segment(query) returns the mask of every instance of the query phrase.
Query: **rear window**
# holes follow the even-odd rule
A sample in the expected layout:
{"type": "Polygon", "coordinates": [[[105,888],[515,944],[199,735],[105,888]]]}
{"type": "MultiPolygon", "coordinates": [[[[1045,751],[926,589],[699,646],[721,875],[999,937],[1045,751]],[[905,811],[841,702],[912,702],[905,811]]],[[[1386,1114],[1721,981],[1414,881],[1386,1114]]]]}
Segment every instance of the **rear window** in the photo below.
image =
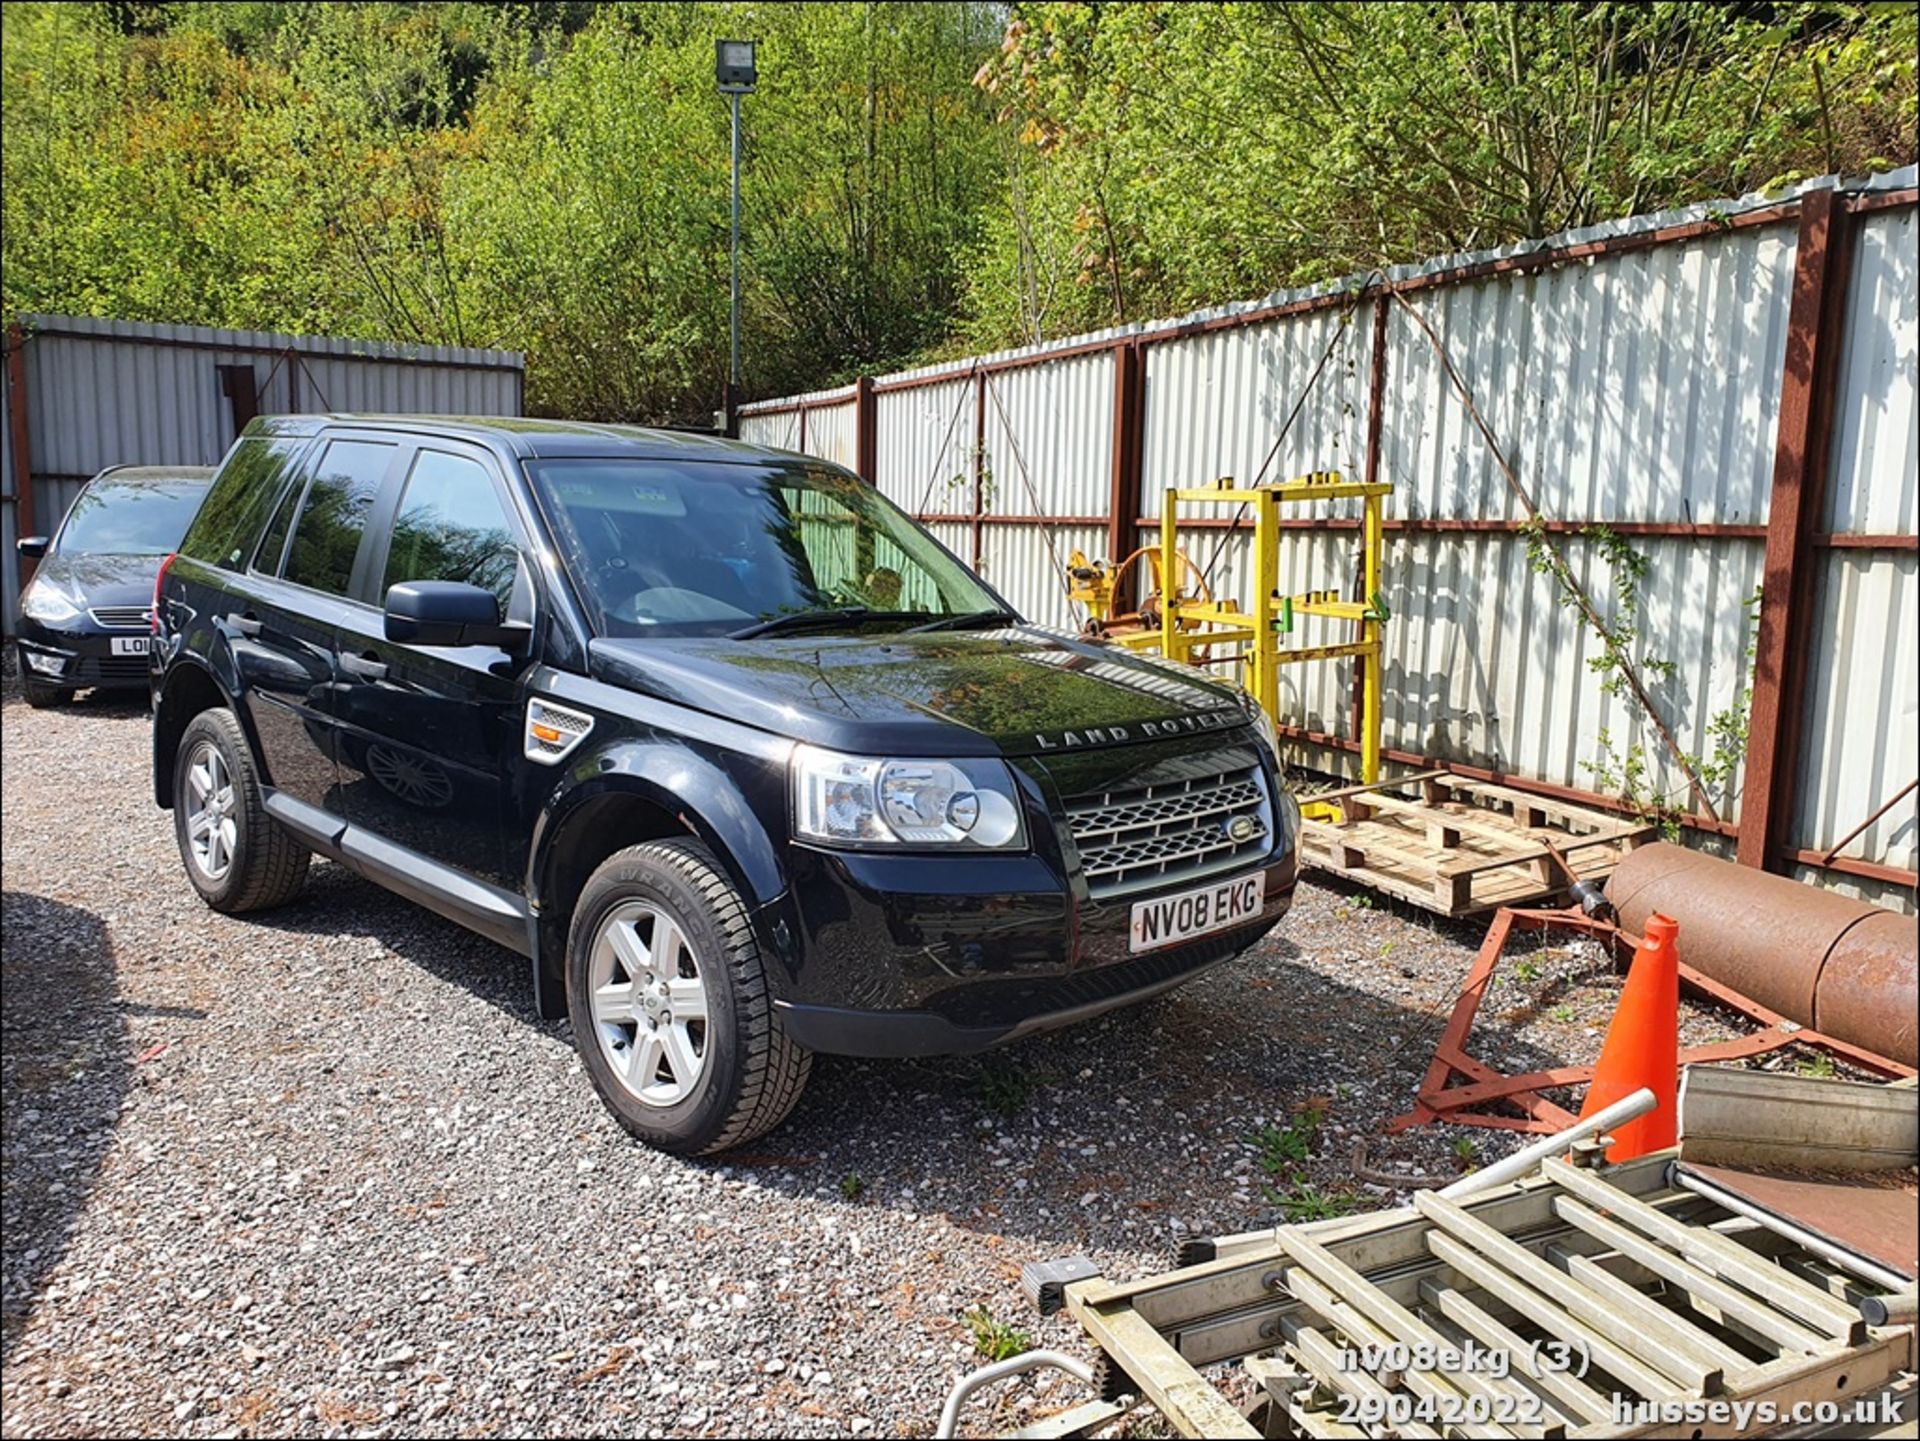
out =
{"type": "Polygon", "coordinates": [[[163,555],[176,551],[207,491],[207,481],[183,478],[175,480],[128,481],[96,480],[86,487],[71,508],[61,528],[56,549],[63,554],[134,555],[163,555]]]}
{"type": "Polygon", "coordinates": [[[255,542],[271,508],[287,488],[296,460],[308,441],[300,437],[248,437],[235,446],[220,471],[178,549],[183,555],[228,570],[245,570],[255,542]]]}
{"type": "Polygon", "coordinates": [[[354,563],[370,510],[397,449],[393,444],[358,441],[335,441],[329,444],[315,471],[293,531],[282,576],[287,581],[329,594],[345,596],[349,589],[354,563]]]}

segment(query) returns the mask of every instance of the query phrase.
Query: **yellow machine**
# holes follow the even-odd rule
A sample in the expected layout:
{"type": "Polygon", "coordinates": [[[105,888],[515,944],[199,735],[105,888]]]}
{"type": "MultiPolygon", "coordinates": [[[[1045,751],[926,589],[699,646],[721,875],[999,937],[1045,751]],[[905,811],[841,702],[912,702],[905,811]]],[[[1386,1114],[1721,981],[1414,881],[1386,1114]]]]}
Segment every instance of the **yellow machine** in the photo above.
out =
{"type": "MultiPolygon", "coordinates": [[[[1151,651],[1191,664],[1238,662],[1238,679],[1278,725],[1278,674],[1282,665],[1352,658],[1361,666],[1360,768],[1362,784],[1372,785],[1380,779],[1382,625],[1389,617],[1381,592],[1383,549],[1382,501],[1390,485],[1346,482],[1337,472],[1321,472],[1294,480],[1243,490],[1227,479],[1209,487],[1165,491],[1158,544],[1141,548],[1116,566],[1090,561],[1078,551],[1069,559],[1069,597],[1089,609],[1088,634],[1126,648],[1151,651]],[[1279,558],[1283,508],[1345,498],[1362,499],[1363,602],[1343,598],[1338,588],[1282,593],[1279,558]],[[1253,513],[1253,603],[1249,606],[1212,596],[1205,576],[1177,546],[1177,507],[1181,502],[1251,506],[1253,513]],[[1303,616],[1358,623],[1359,637],[1349,642],[1294,647],[1283,644],[1303,616]],[[1136,613],[1116,616],[1113,607],[1116,584],[1144,556],[1154,582],[1136,613]],[[1234,648],[1216,657],[1214,647],[1234,648]]],[[[1320,807],[1329,819],[1339,818],[1333,807],[1320,807]]]]}

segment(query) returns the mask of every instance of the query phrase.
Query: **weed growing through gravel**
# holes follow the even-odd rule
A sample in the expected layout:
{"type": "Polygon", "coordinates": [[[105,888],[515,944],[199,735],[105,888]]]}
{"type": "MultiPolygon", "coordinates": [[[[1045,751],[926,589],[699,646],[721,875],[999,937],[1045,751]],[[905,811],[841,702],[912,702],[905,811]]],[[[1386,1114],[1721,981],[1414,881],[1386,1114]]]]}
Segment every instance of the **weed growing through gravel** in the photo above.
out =
{"type": "Polygon", "coordinates": [[[1540,965],[1535,961],[1529,958],[1524,958],[1514,962],[1514,972],[1517,979],[1526,984],[1531,984],[1537,981],[1542,973],[1540,965]]]}
{"type": "Polygon", "coordinates": [[[1325,1109],[1307,1108],[1300,1111],[1290,1123],[1283,1127],[1267,1123],[1250,1138],[1258,1153],[1261,1167],[1273,1176],[1290,1170],[1298,1163],[1306,1161],[1312,1155],[1325,1119],[1325,1109]]]}
{"type": "Polygon", "coordinates": [[[1819,1079],[1831,1079],[1836,1075],[1834,1059],[1825,1052],[1815,1052],[1796,1061],[1796,1071],[1802,1076],[1819,1079]]]}
{"type": "Polygon", "coordinates": [[[1569,1005],[1561,1004],[1553,1008],[1550,1013],[1551,1019],[1562,1024],[1571,1023],[1575,1018],[1573,1009],[1569,1005]]]}
{"type": "Polygon", "coordinates": [[[1262,1185],[1263,1197],[1268,1204],[1278,1208],[1289,1223],[1315,1221],[1348,1214],[1353,1208],[1355,1198],[1338,1191],[1321,1192],[1300,1172],[1290,1178],[1291,1192],[1283,1192],[1270,1185],[1262,1185]]]}
{"type": "Polygon", "coordinates": [[[849,1172],[840,1179],[839,1188],[843,1198],[849,1201],[857,1200],[865,1191],[865,1182],[858,1172],[849,1172]]]}
{"type": "Polygon", "coordinates": [[[983,1105],[990,1111],[1004,1118],[1011,1118],[1025,1109],[1035,1092],[1050,1079],[1043,1074],[1024,1070],[1005,1058],[995,1058],[983,1064],[976,1080],[976,1091],[983,1105]]]}
{"type": "Polygon", "coordinates": [[[973,1338],[976,1353],[990,1362],[1005,1360],[1031,1349],[1033,1343],[1028,1335],[993,1316],[986,1304],[982,1302],[962,1316],[973,1338]]]}
{"type": "Polygon", "coordinates": [[[1453,1156],[1462,1169],[1471,1166],[1477,1158],[1479,1149],[1476,1141],[1472,1137],[1462,1136],[1454,1140],[1451,1147],[1453,1156]]]}

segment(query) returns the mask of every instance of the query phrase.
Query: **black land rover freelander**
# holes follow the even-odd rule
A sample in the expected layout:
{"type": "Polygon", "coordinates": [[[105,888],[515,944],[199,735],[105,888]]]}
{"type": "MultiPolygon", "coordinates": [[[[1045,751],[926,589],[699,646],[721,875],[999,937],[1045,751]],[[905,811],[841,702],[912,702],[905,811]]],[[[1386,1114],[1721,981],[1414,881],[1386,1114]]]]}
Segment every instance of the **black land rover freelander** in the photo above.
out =
{"type": "Polygon", "coordinates": [[[713,1152],[770,1130],[796,1103],[814,1050],[880,1057],[972,1051],[1158,993],[1247,948],[1285,914],[1294,886],[1298,812],[1276,768],[1270,728],[1239,692],[1189,671],[1029,626],[927,533],[853,474],[814,459],[704,437],[545,421],[310,416],[255,420],[226,459],[196,520],[155,584],[154,796],[172,810],[187,876],[212,907],[236,913],[288,901],[318,853],[528,956],[539,1014],[568,1016],[593,1085],[629,1131],[670,1151],[713,1152]]]}

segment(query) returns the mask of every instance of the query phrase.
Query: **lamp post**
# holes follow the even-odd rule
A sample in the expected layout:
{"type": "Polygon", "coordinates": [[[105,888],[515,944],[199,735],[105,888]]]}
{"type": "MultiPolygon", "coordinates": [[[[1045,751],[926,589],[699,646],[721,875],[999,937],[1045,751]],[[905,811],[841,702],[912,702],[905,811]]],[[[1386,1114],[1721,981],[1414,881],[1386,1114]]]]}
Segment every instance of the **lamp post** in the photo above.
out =
{"type": "Polygon", "coordinates": [[[754,91],[756,78],[755,41],[721,39],[716,41],[716,78],[719,91],[729,97],[731,114],[731,269],[730,292],[730,359],[725,401],[725,427],[728,435],[737,435],[737,407],[741,381],[740,352],[740,269],[739,265],[740,223],[741,96],[754,91]]]}

